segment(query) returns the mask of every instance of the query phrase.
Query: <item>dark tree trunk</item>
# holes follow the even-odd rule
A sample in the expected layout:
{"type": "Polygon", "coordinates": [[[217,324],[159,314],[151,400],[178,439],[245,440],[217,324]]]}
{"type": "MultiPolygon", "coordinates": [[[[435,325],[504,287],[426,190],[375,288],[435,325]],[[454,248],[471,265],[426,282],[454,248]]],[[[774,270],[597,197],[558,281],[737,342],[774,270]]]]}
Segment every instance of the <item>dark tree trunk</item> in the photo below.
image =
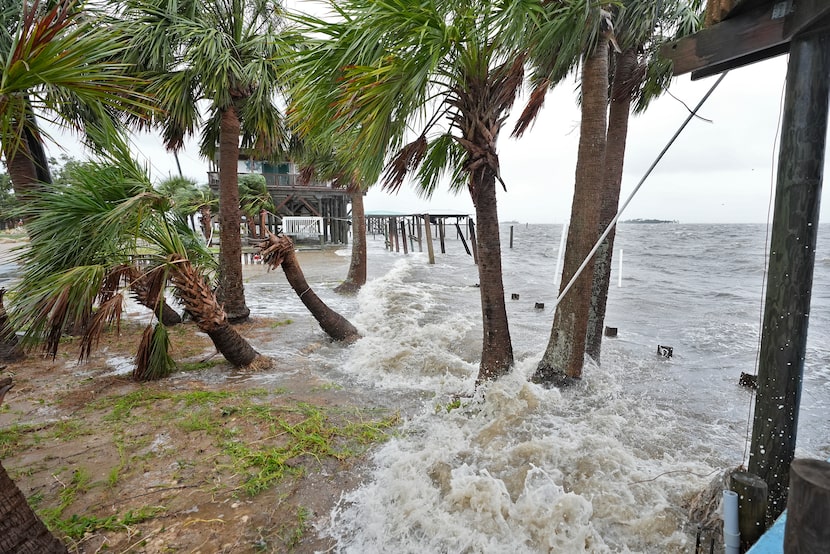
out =
{"type": "Polygon", "coordinates": [[[363,190],[350,193],[352,206],[352,223],[353,237],[350,267],[345,281],[335,288],[335,292],[346,294],[356,294],[366,282],[367,276],[367,254],[365,213],[363,199],[363,190]]]}
{"type": "Polygon", "coordinates": [[[188,313],[200,329],[210,337],[219,352],[233,365],[237,367],[247,366],[262,358],[256,350],[228,323],[226,315],[204,277],[195,270],[188,260],[176,257],[172,260],[175,268],[170,272],[172,284],[177,288],[177,294],[188,313]]]}
{"type": "Polygon", "coordinates": [[[497,208],[495,175],[487,167],[471,173],[470,179],[477,179],[474,202],[478,229],[478,265],[483,327],[483,338],[482,355],[477,382],[495,379],[509,372],[514,360],[504,297],[499,228],[497,208]]]}
{"type": "Polygon", "coordinates": [[[16,361],[23,358],[24,354],[18,343],[17,337],[14,330],[10,326],[7,314],[4,306],[3,299],[6,289],[0,287],[0,361],[16,361]]]}
{"type": "Polygon", "coordinates": [[[241,322],[248,318],[250,311],[245,302],[244,289],[242,274],[239,193],[237,172],[239,152],[240,122],[236,110],[232,105],[223,111],[220,126],[219,165],[220,195],[220,249],[218,298],[223,305],[228,319],[231,323],[241,322]]]}
{"type": "MultiPolygon", "coordinates": [[[[608,123],[605,163],[605,189],[602,197],[599,230],[600,235],[614,218],[618,210],[623,170],[631,101],[631,92],[635,89],[633,80],[637,63],[636,48],[630,48],[617,56],[617,63],[611,93],[608,123]]],[[[614,242],[616,228],[611,230],[595,255],[595,263],[585,351],[596,363],[600,363],[601,349],[611,271],[614,242]]]]}
{"type": "MultiPolygon", "coordinates": [[[[608,45],[601,44],[584,59],[582,78],[582,114],[574,194],[560,292],[565,288],[599,237],[598,231],[606,146],[608,84],[608,45]]],[[[557,305],[550,337],[546,350],[531,380],[538,383],[559,386],[572,380],[581,378],[583,364],[594,268],[592,261],[587,266],[570,291],[557,305]]]]}
{"type": "Polygon", "coordinates": [[[199,208],[200,214],[200,223],[202,231],[206,241],[211,239],[211,216],[211,212],[210,208],[206,206],[203,206],[199,208]]]}
{"type": "MultiPolygon", "coordinates": [[[[10,478],[5,469],[0,462],[0,554],[47,554],[68,553],[66,547],[53,535],[49,531],[28,504],[25,496],[10,478]]],[[[11,386],[11,378],[5,378],[0,383],[0,405],[5,394],[11,386]]]]}
{"type": "Polygon", "coordinates": [[[26,120],[19,144],[15,145],[3,144],[6,157],[8,170],[15,192],[15,197],[24,209],[37,189],[44,183],[48,185],[52,182],[45,153],[35,117],[27,101],[25,118],[26,120]]]}
{"type": "MultiPolygon", "coordinates": [[[[139,303],[152,311],[158,316],[159,301],[150,297],[150,291],[148,285],[147,280],[143,278],[143,273],[136,266],[131,266],[130,271],[131,289],[135,298],[139,303]]],[[[165,301],[161,306],[161,310],[160,321],[167,327],[178,325],[182,320],[181,316],[165,301]]]]}
{"type": "Polygon", "coordinates": [[[294,245],[290,238],[284,235],[279,236],[269,233],[267,238],[260,246],[263,257],[263,261],[273,268],[281,266],[291,287],[325,332],[335,341],[352,342],[360,338],[359,333],[353,325],[342,316],[327,306],[316,294],[307,283],[294,251],[294,245]]]}

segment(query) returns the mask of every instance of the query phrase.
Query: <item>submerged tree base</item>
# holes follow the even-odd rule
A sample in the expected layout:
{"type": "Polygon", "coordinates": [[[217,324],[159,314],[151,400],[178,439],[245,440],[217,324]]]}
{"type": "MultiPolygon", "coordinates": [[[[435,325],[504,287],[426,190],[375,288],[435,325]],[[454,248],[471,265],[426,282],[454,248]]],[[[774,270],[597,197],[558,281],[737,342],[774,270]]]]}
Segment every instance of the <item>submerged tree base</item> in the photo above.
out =
{"type": "Polygon", "coordinates": [[[563,371],[540,364],[534,373],[529,379],[533,383],[542,385],[547,388],[565,388],[573,386],[579,383],[582,379],[569,376],[563,371]]]}

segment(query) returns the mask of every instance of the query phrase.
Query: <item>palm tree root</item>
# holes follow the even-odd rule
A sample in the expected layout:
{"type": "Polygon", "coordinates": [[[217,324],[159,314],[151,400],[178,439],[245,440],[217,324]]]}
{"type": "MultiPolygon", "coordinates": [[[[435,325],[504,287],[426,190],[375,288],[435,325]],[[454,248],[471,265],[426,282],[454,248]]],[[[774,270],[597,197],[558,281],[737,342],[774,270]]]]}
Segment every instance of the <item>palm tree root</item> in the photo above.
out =
{"type": "Polygon", "coordinates": [[[531,382],[542,385],[546,388],[566,388],[578,384],[581,379],[569,376],[563,371],[549,366],[541,361],[536,370],[529,379],[531,382]]]}

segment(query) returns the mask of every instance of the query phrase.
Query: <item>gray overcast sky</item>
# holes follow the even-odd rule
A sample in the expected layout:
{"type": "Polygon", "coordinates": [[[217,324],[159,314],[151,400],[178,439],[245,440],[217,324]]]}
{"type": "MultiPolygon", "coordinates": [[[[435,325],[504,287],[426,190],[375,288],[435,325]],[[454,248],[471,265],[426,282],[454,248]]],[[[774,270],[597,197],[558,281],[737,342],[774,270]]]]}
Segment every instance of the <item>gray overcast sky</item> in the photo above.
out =
{"type": "MultiPolygon", "coordinates": [[[[775,173],[776,135],[788,57],[782,56],[730,72],[698,114],[712,122],[693,120],[657,167],[623,215],[623,219],[648,218],[678,220],[684,223],[709,222],[766,222],[771,191],[771,180],[775,173]]],[[[543,112],[531,131],[518,141],[509,137],[512,121],[508,122],[499,141],[502,175],[509,189],[498,196],[500,219],[536,223],[562,223],[568,220],[572,199],[580,114],[576,102],[576,82],[572,79],[549,94],[543,112]]],[[[665,94],[643,115],[631,118],[622,193],[623,201],[688,115],[687,107],[665,94]]],[[[366,197],[366,209],[415,213],[440,210],[473,214],[473,206],[466,192],[456,196],[440,191],[429,200],[419,199],[409,186],[392,196],[375,187],[366,197]]],[[[149,165],[154,181],[177,173],[174,157],[165,151],[157,137],[145,134],[135,140],[137,154],[149,165]]],[[[717,79],[713,77],[693,82],[688,75],[677,78],[669,90],[692,109],[717,79]]],[[[184,173],[200,182],[206,182],[207,163],[199,158],[196,141],[191,141],[179,155],[184,173]]],[[[829,221],[830,207],[825,206],[821,221],[829,221]]],[[[526,98],[521,98],[513,112],[518,114],[526,98]]],[[[69,147],[69,153],[79,157],[78,151],[69,147]]]]}

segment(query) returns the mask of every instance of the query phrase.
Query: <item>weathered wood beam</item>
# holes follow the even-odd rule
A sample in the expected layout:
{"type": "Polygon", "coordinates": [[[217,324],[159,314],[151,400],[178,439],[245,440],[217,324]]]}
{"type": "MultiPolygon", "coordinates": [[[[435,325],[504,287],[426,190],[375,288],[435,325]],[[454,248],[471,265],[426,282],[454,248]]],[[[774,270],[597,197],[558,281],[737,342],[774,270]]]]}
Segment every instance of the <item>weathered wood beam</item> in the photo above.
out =
{"type": "Polygon", "coordinates": [[[786,507],[790,467],[795,451],[815,259],[830,103],[830,33],[796,38],[792,44],[787,72],[786,91],[783,115],[773,221],[770,241],[767,286],[759,357],[758,382],[748,471],[762,478],[768,485],[767,523],[775,520],[786,507]]]}
{"type": "Polygon", "coordinates": [[[782,0],[768,3],[754,9],[740,13],[698,33],[670,43],[661,48],[661,55],[673,61],[675,76],[693,71],[692,78],[697,79],[786,53],[793,37],[823,27],[830,19],[830,3],[825,0],[782,0]]]}

